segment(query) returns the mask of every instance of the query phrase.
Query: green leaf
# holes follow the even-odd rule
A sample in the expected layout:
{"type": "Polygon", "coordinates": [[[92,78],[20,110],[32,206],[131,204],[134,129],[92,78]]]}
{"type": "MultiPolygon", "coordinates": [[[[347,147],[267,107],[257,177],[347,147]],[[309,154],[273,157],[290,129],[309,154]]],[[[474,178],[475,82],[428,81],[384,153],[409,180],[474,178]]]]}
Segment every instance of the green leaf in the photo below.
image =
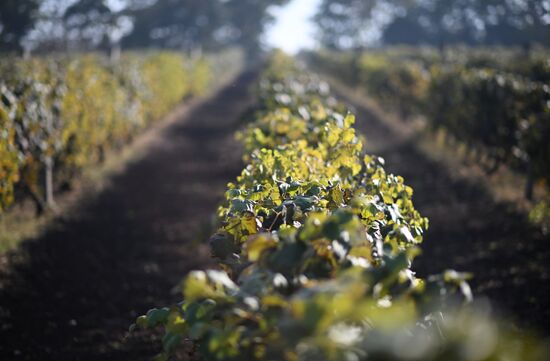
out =
{"type": "Polygon", "coordinates": [[[211,250],[213,256],[223,260],[235,253],[239,253],[239,247],[235,243],[233,239],[229,234],[225,233],[217,233],[209,238],[209,243],[211,250]]]}
{"type": "Polygon", "coordinates": [[[286,243],[277,251],[270,255],[269,260],[269,264],[271,269],[275,272],[281,273],[285,276],[291,274],[294,268],[300,265],[300,261],[303,255],[306,250],[306,246],[302,242],[286,243]]]}
{"type": "Polygon", "coordinates": [[[277,244],[277,240],[269,234],[262,233],[249,238],[249,239],[245,245],[245,251],[247,252],[248,258],[250,261],[254,262],[258,261],[262,253],[267,249],[274,248],[277,244]]]}
{"type": "Polygon", "coordinates": [[[148,311],[146,315],[146,320],[148,328],[149,327],[154,327],[161,324],[165,324],[168,320],[168,318],[170,314],[170,309],[168,308],[155,309],[157,308],[148,311]]]}
{"type": "Polygon", "coordinates": [[[234,199],[232,200],[231,201],[231,212],[234,213],[240,213],[249,212],[253,213],[254,211],[254,203],[248,200],[234,199]]]}
{"type": "Polygon", "coordinates": [[[175,348],[175,347],[179,345],[182,339],[182,335],[173,333],[166,333],[164,336],[162,341],[163,343],[164,353],[168,353],[172,352],[175,348]]]}

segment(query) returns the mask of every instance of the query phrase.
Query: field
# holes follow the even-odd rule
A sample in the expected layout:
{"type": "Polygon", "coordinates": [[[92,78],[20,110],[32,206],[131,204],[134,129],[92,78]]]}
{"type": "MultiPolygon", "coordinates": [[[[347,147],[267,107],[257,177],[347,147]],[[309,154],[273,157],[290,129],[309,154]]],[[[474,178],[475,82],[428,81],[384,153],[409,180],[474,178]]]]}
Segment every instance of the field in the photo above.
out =
{"type": "MultiPolygon", "coordinates": [[[[156,359],[259,360],[337,360],[350,359],[419,360],[543,360],[548,353],[540,337],[548,336],[550,320],[548,278],[549,251],[543,216],[535,223],[533,215],[547,197],[544,152],[534,153],[538,165],[531,174],[523,158],[498,151],[505,134],[488,144],[479,139],[460,138],[450,125],[435,126],[425,105],[428,91],[442,80],[421,69],[416,57],[435,60],[425,54],[401,49],[365,56],[360,78],[337,70],[349,69],[346,55],[308,54],[299,61],[275,51],[262,64],[237,76],[240,61],[235,53],[193,61],[171,54],[125,54],[121,59],[137,67],[161,60],[173,64],[152,67],[167,71],[164,77],[155,76],[139,92],[100,57],[45,60],[38,62],[54,68],[67,91],[57,95],[57,88],[28,88],[17,76],[3,86],[2,201],[4,223],[30,207],[36,210],[45,225],[4,255],[0,269],[1,356],[6,359],[37,360],[148,360],[160,352],[156,359]],[[72,101],[70,70],[105,77],[101,85],[114,88],[120,97],[93,98],[85,94],[95,89],[85,88],[79,102],[72,101]],[[392,85],[394,73],[410,80],[415,76],[371,63],[384,56],[402,59],[388,64],[424,73],[403,95],[416,94],[412,102],[393,91],[404,89],[399,85],[382,93],[374,84],[392,85]],[[136,127],[134,118],[120,118],[130,103],[153,111],[136,127]],[[504,197],[493,184],[499,180],[510,188],[532,182],[530,198],[523,187],[504,197]],[[201,84],[167,88],[161,84],[191,80],[201,84]],[[99,176],[102,187],[82,188],[81,182],[97,183],[99,176]],[[152,97],[155,87],[171,95],[152,97]],[[92,180],[85,178],[90,169],[101,174],[92,180]],[[112,113],[93,113],[107,104],[112,113]],[[188,72],[174,77],[177,65],[188,72]],[[454,149],[471,146],[474,154],[454,149]],[[398,344],[414,347],[404,354],[398,344]],[[62,119],[57,125],[43,119],[62,119]],[[104,163],[117,165],[106,172],[104,163]],[[221,77],[221,69],[235,69],[221,77]],[[35,118],[37,108],[45,118],[35,118]],[[179,98],[191,99],[177,106],[179,98]],[[87,126],[96,133],[80,131],[87,126]]],[[[518,105],[514,127],[527,116],[538,130],[540,108],[518,105]]],[[[39,65],[32,70],[23,62],[20,70],[28,77],[52,76],[39,65]]],[[[524,137],[541,138],[529,128],[524,137]]],[[[511,147],[528,144],[520,137],[511,147]]],[[[445,66],[470,68],[462,63],[445,66]]]]}

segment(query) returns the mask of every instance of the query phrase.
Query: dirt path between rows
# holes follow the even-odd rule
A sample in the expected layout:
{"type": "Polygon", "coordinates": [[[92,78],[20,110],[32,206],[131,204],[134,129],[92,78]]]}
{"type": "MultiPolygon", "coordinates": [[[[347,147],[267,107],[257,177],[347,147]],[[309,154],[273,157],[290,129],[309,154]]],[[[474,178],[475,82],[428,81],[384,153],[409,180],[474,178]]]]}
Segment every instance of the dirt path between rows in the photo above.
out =
{"type": "Polygon", "coordinates": [[[123,342],[125,332],[136,316],[155,306],[162,306],[178,300],[179,294],[172,290],[189,270],[206,267],[212,264],[207,247],[196,238],[211,220],[228,182],[234,179],[242,169],[241,150],[233,135],[240,117],[255,101],[248,89],[256,77],[253,73],[245,73],[210,99],[198,105],[164,130],[152,141],[142,157],[127,166],[126,170],[112,179],[109,187],[88,203],[76,214],[63,216],[49,231],[38,239],[27,241],[10,259],[8,268],[0,273],[0,360],[72,360],[114,360],[121,361],[150,360],[160,348],[158,335],[142,334],[123,342]]]}
{"type": "Polygon", "coordinates": [[[448,166],[430,158],[417,147],[413,138],[398,134],[379,113],[341,88],[338,95],[348,104],[353,106],[358,116],[358,127],[367,136],[367,150],[386,158],[386,169],[405,178],[406,183],[414,188],[414,203],[421,213],[430,219],[430,226],[422,246],[423,255],[416,260],[414,267],[421,276],[438,273],[446,269],[473,272],[475,276],[471,283],[475,295],[479,298],[488,297],[500,312],[513,319],[520,325],[535,329],[550,336],[550,240],[528,224],[525,215],[519,214],[510,205],[494,202],[488,191],[477,182],[452,176],[448,166]]]}

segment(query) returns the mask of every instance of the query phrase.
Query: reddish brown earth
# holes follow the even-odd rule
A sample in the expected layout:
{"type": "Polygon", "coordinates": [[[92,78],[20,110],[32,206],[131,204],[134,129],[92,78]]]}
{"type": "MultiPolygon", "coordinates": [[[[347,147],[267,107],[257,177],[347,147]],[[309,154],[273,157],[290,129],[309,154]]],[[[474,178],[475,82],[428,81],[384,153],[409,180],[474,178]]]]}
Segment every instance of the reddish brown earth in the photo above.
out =
{"type": "Polygon", "coordinates": [[[95,360],[149,360],[161,348],[157,334],[140,333],[124,341],[128,327],[138,315],[153,307],[166,305],[178,300],[180,294],[173,290],[188,271],[212,265],[208,250],[196,236],[205,233],[228,182],[234,179],[242,168],[240,148],[233,136],[241,115],[255,102],[248,90],[256,77],[253,73],[245,73],[210,99],[196,106],[164,130],[151,142],[143,157],[128,165],[126,170],[112,179],[109,187],[81,207],[77,213],[61,216],[41,238],[26,241],[16,252],[12,253],[0,274],[0,360],[95,360]]]}
{"type": "Polygon", "coordinates": [[[397,133],[380,113],[356,98],[340,94],[341,98],[354,107],[358,117],[358,127],[367,136],[367,149],[385,158],[387,171],[404,176],[407,184],[413,187],[415,207],[431,221],[422,246],[423,254],[415,262],[414,268],[422,277],[449,269],[474,273],[471,283],[474,294],[478,299],[489,298],[497,312],[516,321],[518,325],[536,330],[545,335],[550,335],[550,238],[531,226],[525,215],[520,213],[510,204],[495,202],[489,190],[476,181],[452,175],[448,165],[440,163],[419,150],[414,139],[397,133]]]}

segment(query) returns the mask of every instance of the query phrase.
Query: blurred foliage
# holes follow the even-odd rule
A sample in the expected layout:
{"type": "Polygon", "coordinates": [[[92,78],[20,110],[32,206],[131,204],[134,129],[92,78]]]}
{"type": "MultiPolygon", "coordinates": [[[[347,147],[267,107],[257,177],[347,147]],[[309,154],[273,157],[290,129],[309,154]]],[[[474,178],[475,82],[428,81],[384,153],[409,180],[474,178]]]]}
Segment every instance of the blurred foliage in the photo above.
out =
{"type": "Polygon", "coordinates": [[[546,234],[550,234],[550,203],[547,201],[542,201],[533,208],[528,216],[533,223],[541,225],[544,233],[546,234]]]}
{"type": "Polygon", "coordinates": [[[550,45],[550,8],[548,1],[534,0],[513,1],[491,0],[449,0],[445,1],[425,0],[323,0],[315,18],[319,31],[319,38],[323,46],[334,49],[365,47],[369,42],[377,40],[389,45],[401,44],[442,46],[454,44],[485,45],[502,45],[506,46],[517,45],[528,46],[532,43],[538,43],[546,46],[550,45]],[[372,38],[375,34],[380,34],[380,39],[372,38]]]}
{"type": "Polygon", "coordinates": [[[267,1],[245,0],[231,0],[223,1],[211,0],[205,1],[183,0],[159,0],[150,6],[131,8],[125,13],[134,19],[134,29],[123,41],[123,45],[133,47],[146,47],[151,46],[167,48],[177,48],[192,49],[201,48],[210,49],[230,45],[239,45],[243,47],[249,57],[258,55],[260,48],[260,39],[266,26],[272,19],[268,9],[272,6],[283,5],[288,0],[271,0],[267,1]]]}
{"type": "Polygon", "coordinates": [[[386,107],[397,107],[398,112],[405,118],[422,110],[429,84],[429,74],[420,66],[413,62],[396,64],[389,73],[387,59],[382,56],[363,56],[359,61],[360,76],[357,81],[367,86],[369,91],[376,94],[379,101],[386,107]]]}
{"type": "Polygon", "coordinates": [[[50,52],[54,50],[62,51],[71,50],[88,51],[101,49],[114,51],[121,46],[125,48],[140,49],[147,48],[183,50],[190,52],[204,50],[210,52],[233,46],[239,46],[244,49],[250,59],[260,55],[262,38],[265,28],[273,19],[270,10],[273,6],[284,5],[289,0],[200,0],[158,0],[154,1],[132,0],[113,1],[103,0],[5,0],[0,3],[0,52],[23,51],[50,52]]]}
{"type": "MultiPolygon", "coordinates": [[[[97,54],[90,54],[67,57],[50,57],[29,59],[9,58],[0,64],[0,121],[2,125],[0,136],[0,209],[4,210],[13,202],[14,187],[31,196],[40,207],[45,206],[43,173],[48,163],[54,163],[56,184],[70,182],[75,174],[88,165],[102,161],[107,150],[120,148],[151,123],[158,120],[184,98],[203,94],[216,80],[210,76],[213,70],[208,59],[202,58],[191,59],[174,52],[152,52],[148,53],[124,53],[118,61],[113,62],[97,54]]],[[[215,56],[221,58],[235,57],[233,53],[223,53],[215,56]]],[[[235,65],[234,60],[228,60],[228,65],[235,65]]],[[[217,60],[218,67],[223,62],[217,60]]]]}
{"type": "Polygon", "coordinates": [[[4,85],[0,85],[0,95],[2,99],[0,103],[0,212],[3,211],[7,204],[12,204],[14,195],[13,192],[13,186],[19,179],[19,164],[16,151],[15,140],[15,133],[14,129],[8,126],[11,122],[10,120],[13,116],[15,112],[15,97],[4,85]]]}
{"type": "Polygon", "coordinates": [[[548,183],[550,176],[550,149],[548,140],[550,136],[550,89],[547,84],[550,74],[550,62],[547,53],[537,53],[530,59],[520,58],[512,51],[472,51],[471,57],[465,48],[461,48],[441,54],[424,49],[391,48],[387,50],[365,52],[359,56],[349,53],[322,52],[312,56],[312,61],[327,71],[350,83],[364,88],[387,108],[399,112],[403,115],[424,114],[433,129],[443,128],[456,139],[467,144],[470,149],[477,149],[484,152],[493,163],[487,166],[489,172],[504,163],[522,171],[530,177],[525,195],[530,198],[532,185],[538,179],[548,183]]]}
{"type": "Polygon", "coordinates": [[[219,209],[221,227],[210,241],[213,256],[219,260],[222,269],[190,272],[183,284],[183,302],[166,308],[153,309],[138,319],[131,329],[164,326],[163,351],[156,360],[167,360],[182,341],[188,339],[194,341],[200,354],[206,360],[511,360],[543,360],[547,355],[541,343],[498,324],[480,309],[459,307],[473,300],[466,274],[450,271],[424,279],[417,278],[411,267],[427,224],[412,205],[412,189],[403,184],[403,178],[385,172],[382,159],[364,153],[362,140],[354,133],[354,117],[331,97],[327,85],[296,66],[291,59],[276,52],[270,59],[259,83],[258,93],[261,103],[253,120],[238,136],[245,146],[246,167],[235,183],[229,184],[224,204],[219,209]]]}
{"type": "Polygon", "coordinates": [[[98,44],[101,45],[110,45],[110,41],[109,37],[116,26],[117,19],[118,15],[112,11],[107,0],[76,0],[69,5],[63,13],[62,17],[64,29],[71,37],[76,37],[81,45],[81,50],[85,46],[91,46],[96,42],[107,42],[107,44],[98,44]]]}
{"type": "Polygon", "coordinates": [[[3,0],[0,4],[0,50],[15,51],[20,49],[20,41],[33,26],[37,18],[37,14],[41,1],[42,0],[3,0]]]}
{"type": "Polygon", "coordinates": [[[220,1],[203,1],[181,0],[172,1],[164,0],[158,0],[151,5],[128,10],[134,18],[134,30],[123,41],[125,45],[132,47],[142,47],[154,44],[158,47],[183,47],[191,49],[200,46],[210,47],[216,42],[212,35],[225,21],[225,5],[220,1]]]}

